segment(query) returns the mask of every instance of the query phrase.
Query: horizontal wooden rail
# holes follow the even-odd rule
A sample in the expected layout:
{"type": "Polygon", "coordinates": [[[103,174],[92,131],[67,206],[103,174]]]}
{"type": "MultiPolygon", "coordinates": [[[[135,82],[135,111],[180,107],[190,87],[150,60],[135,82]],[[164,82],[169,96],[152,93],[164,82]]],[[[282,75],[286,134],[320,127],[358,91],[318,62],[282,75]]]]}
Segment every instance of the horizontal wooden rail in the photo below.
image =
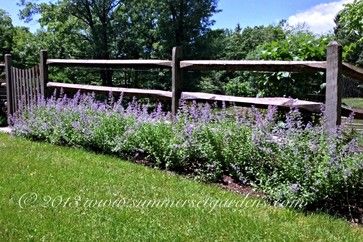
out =
{"type": "MultiPolygon", "coordinates": [[[[278,72],[282,71],[291,72],[326,72],[326,61],[273,61],[243,60],[239,61],[225,60],[187,60],[180,62],[180,68],[187,70],[213,70],[254,71],[278,72]]],[[[343,74],[356,80],[363,82],[363,68],[358,67],[348,63],[343,63],[343,74]]]]}
{"type": "Polygon", "coordinates": [[[326,61],[282,61],[248,60],[233,61],[231,60],[187,60],[179,62],[182,69],[191,70],[225,70],[256,71],[277,72],[281,71],[294,72],[317,72],[326,70],[326,61]]]}
{"type": "Polygon", "coordinates": [[[306,101],[302,100],[288,98],[274,97],[262,98],[246,97],[242,97],[223,95],[219,95],[206,93],[196,92],[182,92],[182,98],[186,100],[194,100],[213,101],[232,102],[244,106],[250,106],[263,107],[274,106],[286,108],[300,108],[310,112],[320,112],[322,103],[306,101]]]}
{"type": "MultiPolygon", "coordinates": [[[[255,71],[278,72],[282,71],[291,72],[326,72],[326,61],[281,61],[247,60],[186,60],[180,62],[180,68],[186,70],[215,70],[248,71],[255,71]]],[[[47,59],[47,65],[52,66],[75,67],[79,66],[82,67],[107,67],[130,68],[140,69],[161,68],[165,68],[170,69],[172,66],[172,62],[168,60],[88,60],[66,59],[47,59]]],[[[363,69],[348,63],[343,63],[343,74],[352,78],[363,82],[363,69]]],[[[0,67],[5,67],[5,64],[0,64],[0,67]]]]}
{"type": "MultiPolygon", "coordinates": [[[[243,106],[249,106],[266,107],[271,105],[280,107],[293,108],[291,107],[301,108],[311,112],[320,112],[321,103],[312,102],[300,100],[295,100],[287,98],[251,98],[241,97],[222,95],[211,94],[198,92],[182,92],[181,98],[186,100],[200,100],[212,102],[220,101],[223,102],[230,102],[242,105],[243,106]]],[[[111,93],[122,93],[127,96],[148,96],[155,97],[163,99],[172,99],[172,92],[168,91],[154,90],[145,89],[127,88],[101,86],[87,85],[73,84],[61,83],[49,82],[47,85],[48,88],[52,88],[77,91],[94,92],[111,93]]]]}
{"type": "MultiPolygon", "coordinates": [[[[269,106],[276,106],[282,108],[299,108],[303,110],[316,113],[320,113],[322,103],[317,102],[313,102],[295,99],[275,97],[265,98],[242,97],[195,92],[182,92],[181,98],[185,100],[191,100],[213,102],[230,102],[240,106],[247,106],[245,107],[255,106],[259,108],[266,108],[269,106]]],[[[168,91],[131,88],[110,87],[102,86],[74,84],[50,82],[47,83],[47,87],[53,89],[63,89],[65,92],[70,91],[77,92],[77,91],[101,93],[122,93],[126,96],[139,97],[151,97],[163,100],[170,100],[172,97],[172,92],[168,91]]],[[[344,106],[342,108],[342,115],[349,116],[351,112],[356,112],[356,119],[363,119],[363,113],[359,110],[354,110],[344,106]]]]}
{"type": "Polygon", "coordinates": [[[88,92],[94,92],[111,93],[109,92],[116,93],[122,93],[127,96],[135,96],[139,97],[140,96],[145,97],[149,96],[151,97],[155,97],[163,99],[171,99],[172,95],[170,91],[154,90],[145,89],[127,88],[114,87],[100,86],[88,85],[74,84],[60,83],[52,82],[48,82],[47,85],[48,88],[55,88],[59,89],[63,88],[65,90],[70,90],[79,91],[77,90],[88,92]]]}
{"type": "Polygon", "coordinates": [[[0,63],[0,68],[5,68],[5,64],[4,63],[0,63]]]}
{"type": "Polygon", "coordinates": [[[167,60],[87,60],[65,59],[48,59],[46,63],[50,66],[77,67],[75,66],[86,67],[102,67],[137,68],[142,68],[140,69],[147,68],[147,69],[154,68],[171,68],[171,61],[167,60]]]}
{"type": "Polygon", "coordinates": [[[343,63],[343,74],[356,80],[363,82],[363,68],[358,67],[348,63],[343,63]]]}

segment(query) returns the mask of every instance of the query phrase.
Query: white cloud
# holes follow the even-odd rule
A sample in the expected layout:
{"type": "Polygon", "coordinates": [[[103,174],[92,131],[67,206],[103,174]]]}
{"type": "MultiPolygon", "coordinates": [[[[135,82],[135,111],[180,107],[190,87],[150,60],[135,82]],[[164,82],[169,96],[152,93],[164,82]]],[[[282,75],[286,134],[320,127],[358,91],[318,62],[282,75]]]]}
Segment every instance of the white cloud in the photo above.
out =
{"type": "Polygon", "coordinates": [[[320,4],[313,7],[305,11],[296,14],[288,18],[288,23],[291,25],[296,25],[305,24],[309,29],[315,33],[321,34],[322,33],[326,33],[332,30],[335,26],[334,20],[339,11],[343,9],[345,4],[354,2],[351,0],[340,0],[332,2],[320,4]]]}

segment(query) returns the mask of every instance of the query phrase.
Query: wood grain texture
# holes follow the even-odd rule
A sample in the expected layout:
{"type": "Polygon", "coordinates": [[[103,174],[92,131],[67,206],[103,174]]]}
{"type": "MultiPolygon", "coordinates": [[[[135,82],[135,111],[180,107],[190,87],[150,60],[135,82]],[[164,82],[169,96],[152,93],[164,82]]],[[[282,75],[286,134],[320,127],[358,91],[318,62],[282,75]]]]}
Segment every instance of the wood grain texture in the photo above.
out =
{"type": "Polygon", "coordinates": [[[326,61],[275,61],[253,60],[185,60],[180,63],[182,69],[191,70],[223,70],[246,71],[254,71],[277,72],[281,71],[294,72],[310,72],[325,71],[326,67],[326,61]]]}
{"type": "Polygon", "coordinates": [[[138,68],[144,68],[148,69],[153,68],[171,68],[171,61],[167,60],[90,60],[70,59],[48,59],[46,63],[50,66],[57,66],[74,67],[78,66],[83,67],[114,67],[133,68],[137,69],[138,68]]]}
{"type": "Polygon", "coordinates": [[[183,92],[182,98],[186,100],[196,100],[229,102],[239,104],[245,104],[245,106],[254,106],[263,107],[274,106],[288,108],[300,108],[312,112],[320,112],[321,107],[322,103],[306,101],[302,100],[286,98],[275,97],[263,98],[241,97],[222,95],[210,94],[206,93],[194,92],[183,92]]]}
{"type": "MultiPolygon", "coordinates": [[[[244,106],[255,106],[261,108],[266,108],[269,106],[275,106],[283,108],[299,108],[309,112],[320,113],[323,103],[306,101],[302,100],[276,97],[264,98],[240,97],[196,92],[183,92],[180,98],[187,100],[191,100],[213,102],[221,101],[235,103],[233,104],[244,106]]],[[[100,86],[73,84],[50,82],[47,84],[48,88],[69,90],[78,91],[78,90],[91,93],[93,92],[110,93],[110,92],[117,93],[122,93],[126,96],[145,97],[154,97],[159,99],[170,100],[172,97],[172,92],[167,91],[127,88],[123,88],[100,86]]],[[[363,119],[363,113],[358,110],[354,110],[347,107],[342,107],[342,115],[349,116],[351,112],[356,112],[356,119],[363,119]]]]}
{"type": "MultiPolygon", "coordinates": [[[[223,95],[218,95],[205,93],[195,92],[183,92],[180,98],[187,100],[214,101],[221,101],[244,104],[251,106],[253,105],[258,106],[262,106],[266,107],[271,105],[275,106],[284,107],[296,107],[304,109],[308,111],[315,112],[320,112],[321,103],[298,100],[286,98],[253,98],[239,97],[223,95]]],[[[138,89],[130,88],[123,88],[100,86],[73,84],[62,83],[48,82],[48,88],[68,89],[79,90],[89,92],[100,92],[107,93],[111,92],[116,93],[123,93],[128,96],[147,96],[160,97],[170,99],[172,98],[172,92],[167,91],[155,90],[138,89]]]]}
{"type": "Polygon", "coordinates": [[[342,68],[343,75],[350,77],[353,79],[354,79],[363,83],[363,68],[358,67],[354,65],[347,63],[344,62],[343,65],[343,70],[342,68]]]}
{"type": "Polygon", "coordinates": [[[342,46],[338,42],[334,41],[329,44],[327,51],[327,59],[326,82],[326,96],[325,105],[326,127],[328,131],[334,130],[336,126],[341,124],[341,118],[342,92],[342,46]]]}
{"type": "Polygon", "coordinates": [[[153,90],[146,89],[126,88],[115,87],[99,86],[87,85],[77,84],[57,83],[53,82],[49,82],[47,85],[48,88],[56,88],[60,89],[62,88],[65,90],[70,89],[83,91],[93,93],[91,92],[114,93],[122,93],[127,96],[135,96],[140,97],[138,96],[149,97],[157,97],[171,99],[172,95],[171,91],[153,90]]]}
{"type": "Polygon", "coordinates": [[[40,93],[45,97],[47,96],[46,89],[47,84],[48,80],[48,67],[47,63],[48,59],[48,53],[46,50],[42,50],[40,53],[40,62],[39,67],[40,71],[39,76],[40,74],[40,93]]]}

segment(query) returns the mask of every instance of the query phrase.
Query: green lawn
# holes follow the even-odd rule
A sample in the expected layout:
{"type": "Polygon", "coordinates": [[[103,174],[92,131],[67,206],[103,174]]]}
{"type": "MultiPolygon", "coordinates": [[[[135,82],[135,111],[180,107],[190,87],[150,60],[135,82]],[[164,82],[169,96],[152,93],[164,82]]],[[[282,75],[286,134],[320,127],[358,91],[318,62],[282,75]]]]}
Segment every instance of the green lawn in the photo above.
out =
{"type": "Polygon", "coordinates": [[[349,106],[355,108],[363,109],[363,98],[345,98],[344,100],[343,98],[343,103],[344,103],[349,106]]]}
{"type": "MultiPolygon", "coordinates": [[[[353,108],[363,109],[363,98],[345,98],[344,100],[343,98],[343,103],[344,103],[349,106],[353,108]]],[[[363,145],[363,135],[359,135],[358,140],[359,143],[362,147],[363,145]]],[[[363,120],[355,120],[355,123],[359,124],[363,124],[363,120]]]]}
{"type": "Polygon", "coordinates": [[[262,240],[279,241],[363,241],[363,229],[353,227],[343,220],[333,218],[327,215],[306,215],[289,210],[267,206],[260,200],[254,200],[222,189],[215,185],[208,185],[189,180],[182,177],[120,160],[114,157],[98,155],[82,150],[54,146],[47,144],[32,142],[2,134],[0,134],[0,197],[0,241],[18,240],[71,241],[95,240],[106,241],[114,240],[127,241],[138,241],[142,240],[163,241],[258,241],[262,240]],[[199,207],[153,207],[111,206],[91,207],[90,200],[96,201],[125,198],[128,202],[155,199],[168,199],[172,201],[187,201],[202,202],[199,207]],[[233,200],[245,205],[238,208],[218,208],[211,210],[209,203],[217,199],[221,201],[233,200]],[[260,206],[254,207],[251,202],[261,202],[260,206]],[[37,200],[32,200],[34,195],[37,194],[37,200]]]}

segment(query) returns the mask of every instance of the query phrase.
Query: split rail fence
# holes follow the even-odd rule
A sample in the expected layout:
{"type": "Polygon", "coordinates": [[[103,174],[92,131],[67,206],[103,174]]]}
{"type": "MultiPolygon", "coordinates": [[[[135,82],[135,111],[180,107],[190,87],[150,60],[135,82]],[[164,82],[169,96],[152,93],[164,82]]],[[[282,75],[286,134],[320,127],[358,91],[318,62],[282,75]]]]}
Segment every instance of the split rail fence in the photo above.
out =
{"type": "MultiPolygon", "coordinates": [[[[342,74],[363,82],[363,69],[342,62],[342,46],[336,42],[331,42],[327,48],[327,61],[258,61],[242,60],[238,61],[224,60],[183,60],[182,47],[173,47],[172,60],[86,60],[64,59],[48,59],[47,51],[41,51],[40,58],[40,64],[35,67],[25,70],[20,70],[12,67],[11,56],[6,54],[5,61],[5,69],[7,84],[7,102],[9,115],[13,113],[19,108],[20,99],[27,104],[40,95],[46,95],[48,89],[80,90],[86,92],[122,93],[131,96],[145,96],[171,100],[172,106],[171,111],[174,116],[177,112],[180,99],[206,101],[220,101],[231,102],[246,106],[266,107],[272,105],[284,108],[297,107],[312,112],[320,112],[321,103],[299,100],[293,100],[286,98],[251,98],[211,94],[196,92],[183,92],[184,88],[183,71],[190,71],[226,70],[231,71],[283,72],[326,72],[326,89],[325,106],[328,123],[326,128],[330,129],[340,124],[342,115],[347,115],[355,110],[342,106],[342,74]],[[168,91],[113,87],[89,85],[70,84],[50,82],[48,78],[48,67],[86,67],[109,68],[157,69],[170,69],[172,73],[172,90],[168,91]]],[[[363,119],[363,113],[358,112],[356,118],[363,119]]]]}

